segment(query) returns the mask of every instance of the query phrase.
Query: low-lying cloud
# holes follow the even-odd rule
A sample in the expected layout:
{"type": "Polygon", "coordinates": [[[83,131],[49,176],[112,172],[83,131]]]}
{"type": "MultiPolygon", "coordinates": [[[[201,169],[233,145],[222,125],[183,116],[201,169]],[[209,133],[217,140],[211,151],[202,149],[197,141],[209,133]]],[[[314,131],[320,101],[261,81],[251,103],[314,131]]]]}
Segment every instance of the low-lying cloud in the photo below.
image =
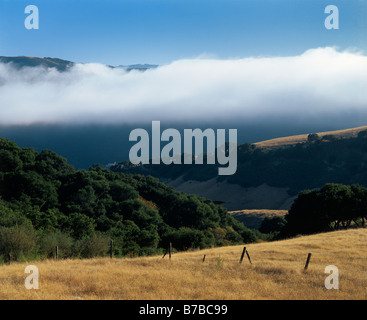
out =
{"type": "Polygon", "coordinates": [[[345,112],[363,112],[367,106],[367,57],[359,53],[347,51],[340,52],[333,48],[320,48],[310,50],[299,56],[285,57],[255,57],[227,60],[201,59],[179,60],[167,65],[145,72],[136,71],[128,72],[122,69],[114,69],[98,64],[77,64],[66,72],[59,72],[54,69],[34,68],[15,69],[10,65],[0,64],[0,124],[4,125],[38,123],[116,123],[158,120],[192,120],[253,118],[279,116],[315,117],[319,114],[331,113],[335,115],[345,112]]]}

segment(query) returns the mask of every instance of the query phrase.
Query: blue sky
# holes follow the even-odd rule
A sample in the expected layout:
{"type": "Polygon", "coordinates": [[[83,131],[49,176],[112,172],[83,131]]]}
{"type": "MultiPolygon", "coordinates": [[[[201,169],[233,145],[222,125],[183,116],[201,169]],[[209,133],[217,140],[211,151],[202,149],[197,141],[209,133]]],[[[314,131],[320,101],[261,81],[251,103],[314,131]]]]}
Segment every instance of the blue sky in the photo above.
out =
{"type": "Polygon", "coordinates": [[[367,51],[367,9],[366,0],[195,0],[81,0],[77,1],[63,0],[0,0],[0,55],[16,56],[20,55],[57,57],[78,62],[98,62],[112,65],[142,63],[166,64],[178,59],[193,58],[202,55],[224,59],[254,56],[279,56],[300,54],[311,48],[330,46],[336,46],[342,49],[351,47],[367,51]],[[38,6],[40,13],[40,30],[26,30],[24,26],[24,8],[30,4],[38,6]],[[324,26],[325,8],[329,4],[337,5],[340,12],[340,30],[326,30],[324,26]]]}

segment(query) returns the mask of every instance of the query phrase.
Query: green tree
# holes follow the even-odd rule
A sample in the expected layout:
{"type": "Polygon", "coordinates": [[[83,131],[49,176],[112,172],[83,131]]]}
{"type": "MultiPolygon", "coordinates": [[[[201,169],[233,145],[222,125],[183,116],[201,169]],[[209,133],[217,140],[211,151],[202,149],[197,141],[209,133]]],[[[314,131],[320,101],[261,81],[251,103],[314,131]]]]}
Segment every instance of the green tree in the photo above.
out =
{"type": "Polygon", "coordinates": [[[310,143],[315,142],[320,140],[320,138],[318,134],[316,133],[312,133],[308,135],[307,140],[310,143]]]}
{"type": "Polygon", "coordinates": [[[261,224],[261,226],[259,229],[260,232],[268,234],[269,233],[274,232],[278,232],[282,231],[285,226],[287,222],[284,217],[280,216],[275,216],[273,217],[265,217],[261,224]]]}
{"type": "Polygon", "coordinates": [[[78,212],[70,214],[65,224],[63,229],[67,232],[68,232],[76,239],[81,239],[87,237],[89,237],[93,235],[95,231],[95,223],[94,219],[90,218],[87,216],[78,212]]]}
{"type": "Polygon", "coordinates": [[[204,234],[201,231],[185,227],[182,227],[177,230],[172,231],[162,235],[162,248],[168,248],[170,241],[174,247],[178,250],[187,250],[193,248],[199,248],[204,238],[204,234]]]}

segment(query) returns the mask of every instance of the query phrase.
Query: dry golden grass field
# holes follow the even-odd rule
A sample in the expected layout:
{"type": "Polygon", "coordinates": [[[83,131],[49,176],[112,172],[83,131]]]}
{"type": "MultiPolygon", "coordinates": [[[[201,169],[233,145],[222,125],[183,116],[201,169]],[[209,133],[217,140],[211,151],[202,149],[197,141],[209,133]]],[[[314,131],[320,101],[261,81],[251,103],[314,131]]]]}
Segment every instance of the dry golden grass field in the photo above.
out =
{"type": "Polygon", "coordinates": [[[149,299],[187,300],[204,299],[233,299],[237,300],[252,299],[315,299],[319,300],[336,299],[367,299],[367,229],[353,229],[297,238],[278,242],[251,244],[247,246],[252,261],[251,265],[245,256],[242,264],[238,264],[244,246],[235,246],[173,254],[170,262],[167,256],[163,259],[159,256],[140,258],[112,259],[106,258],[85,260],[37,261],[29,263],[18,263],[0,266],[0,299],[124,299],[142,300],[149,299]],[[327,265],[338,266],[340,275],[339,290],[327,290],[323,284],[328,274],[324,274],[327,265]],[[30,264],[36,265],[39,270],[39,290],[26,290],[24,283],[26,276],[25,267],[30,264]],[[313,254],[307,271],[303,271],[308,252],[313,254]],[[204,254],[206,254],[205,262],[201,262],[204,254]]]}

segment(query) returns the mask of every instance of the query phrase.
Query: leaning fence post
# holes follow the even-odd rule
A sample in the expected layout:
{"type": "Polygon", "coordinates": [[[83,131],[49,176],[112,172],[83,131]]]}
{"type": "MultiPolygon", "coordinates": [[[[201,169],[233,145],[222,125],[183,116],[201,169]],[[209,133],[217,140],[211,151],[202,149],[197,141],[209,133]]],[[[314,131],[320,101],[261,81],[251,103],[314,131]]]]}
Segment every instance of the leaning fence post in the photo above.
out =
{"type": "Polygon", "coordinates": [[[251,265],[252,263],[250,257],[250,256],[247,250],[246,249],[246,254],[250,263],[251,265]]]}
{"type": "Polygon", "coordinates": [[[242,255],[241,253],[240,264],[241,264],[243,260],[245,252],[246,252],[246,247],[244,247],[243,250],[242,255]]]}
{"type": "Polygon", "coordinates": [[[204,263],[206,256],[206,254],[204,254],[202,262],[204,263]]]}
{"type": "Polygon", "coordinates": [[[308,253],[308,255],[304,269],[305,270],[307,270],[310,260],[311,256],[311,253],[308,253]]]}

